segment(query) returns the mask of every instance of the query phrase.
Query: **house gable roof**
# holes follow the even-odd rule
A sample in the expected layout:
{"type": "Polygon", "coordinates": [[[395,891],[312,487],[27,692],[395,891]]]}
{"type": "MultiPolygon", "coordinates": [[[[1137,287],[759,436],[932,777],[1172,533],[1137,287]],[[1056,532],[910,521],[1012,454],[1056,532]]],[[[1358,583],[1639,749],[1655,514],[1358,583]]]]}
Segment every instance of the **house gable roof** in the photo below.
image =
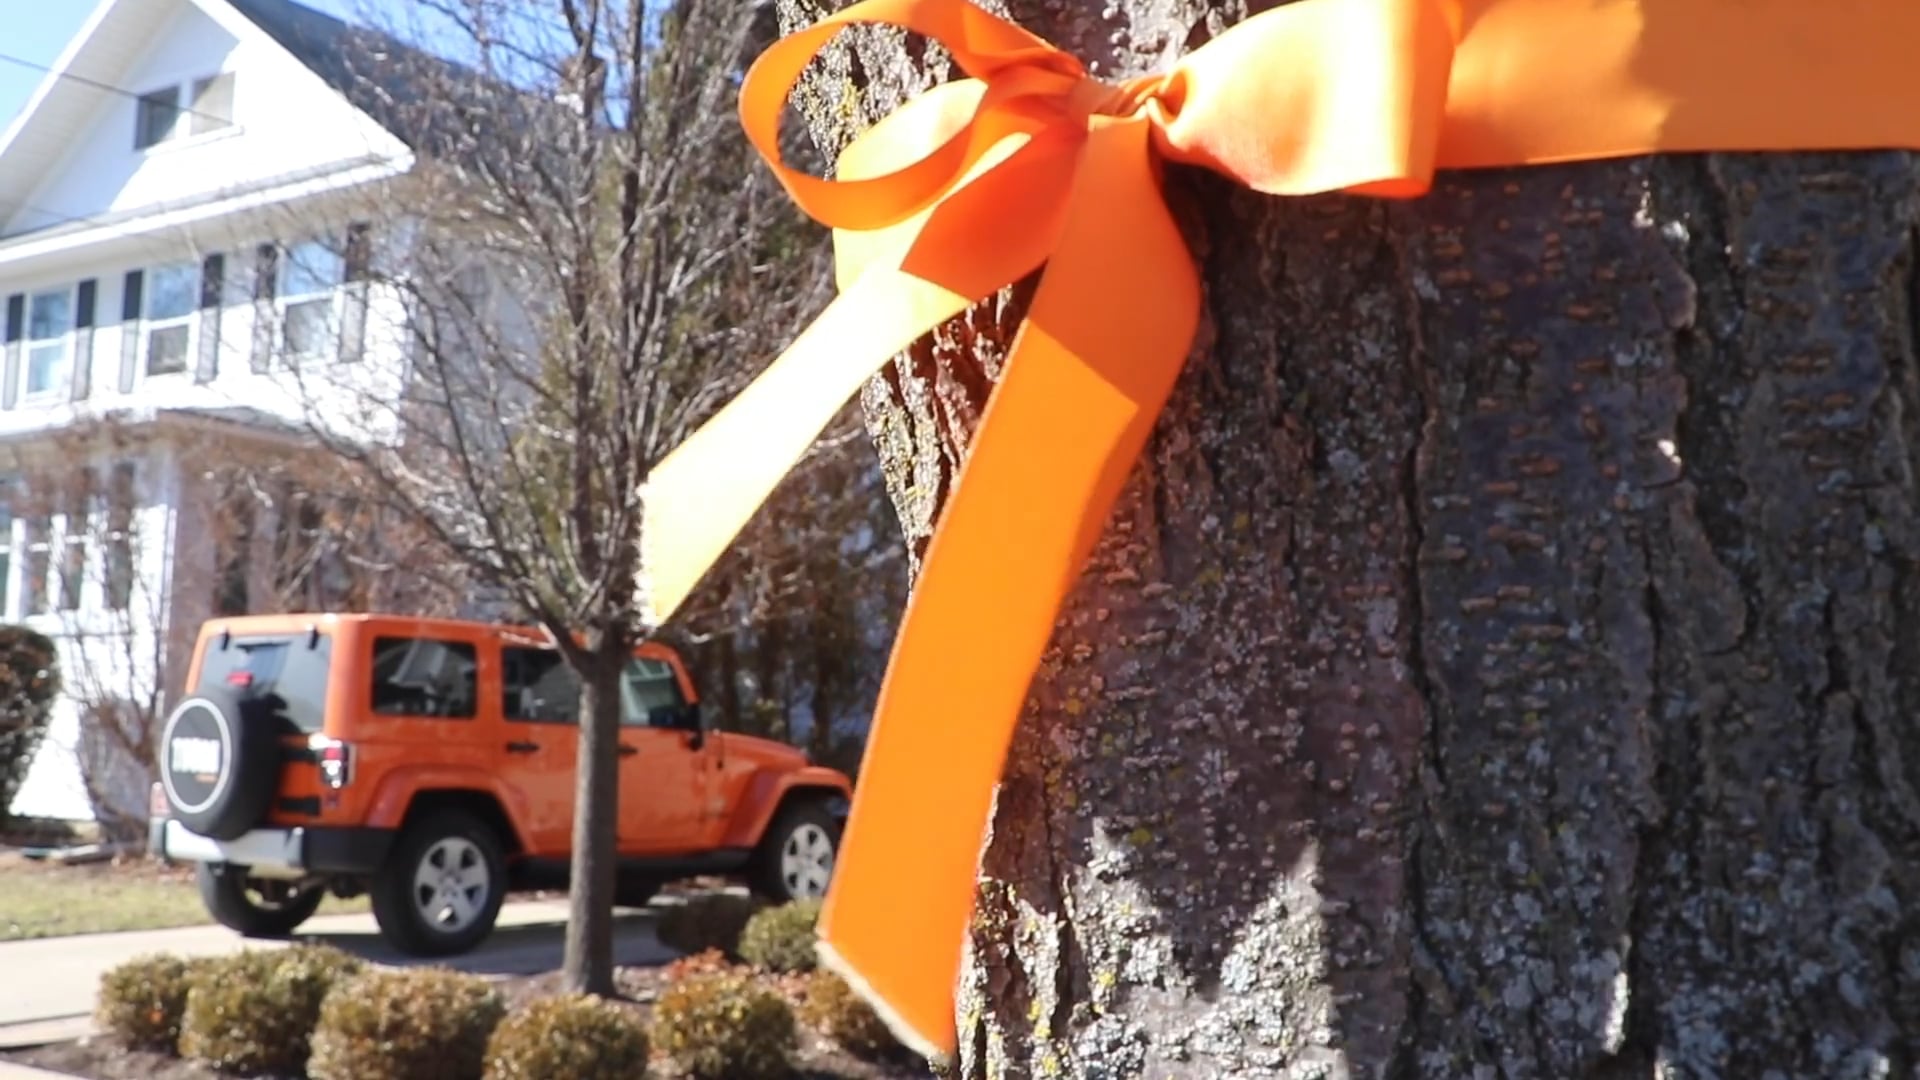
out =
{"type": "Polygon", "coordinates": [[[0,138],[0,230],[17,217],[40,180],[60,162],[76,131],[97,120],[103,105],[128,90],[121,83],[153,39],[187,5],[198,9],[236,39],[258,42],[319,79],[391,141],[394,153],[421,149],[421,132],[408,137],[401,104],[415,99],[417,86],[423,79],[479,84],[474,74],[374,30],[355,26],[288,0],[101,0],[0,138]]]}

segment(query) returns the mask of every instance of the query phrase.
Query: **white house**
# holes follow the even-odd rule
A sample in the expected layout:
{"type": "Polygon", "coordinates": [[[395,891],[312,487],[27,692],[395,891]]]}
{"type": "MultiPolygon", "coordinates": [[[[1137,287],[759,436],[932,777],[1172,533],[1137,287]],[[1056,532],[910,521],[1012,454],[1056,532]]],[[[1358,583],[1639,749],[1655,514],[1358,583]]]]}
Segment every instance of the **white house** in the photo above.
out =
{"type": "MultiPolygon", "coordinates": [[[[379,438],[390,432],[365,402],[396,402],[409,355],[399,293],[368,271],[395,247],[398,228],[369,225],[368,196],[413,167],[415,150],[380,120],[380,103],[342,60],[348,27],[287,0],[102,0],[0,141],[0,466],[10,481],[0,512],[0,622],[25,622],[59,641],[70,689],[13,812],[82,820],[92,815],[80,764],[88,749],[79,681],[177,691],[186,649],[203,617],[246,605],[244,565],[207,539],[212,502],[206,478],[221,456],[295,447],[315,429],[379,438]]],[[[144,808],[145,780],[122,762],[115,800],[144,808]]],[[[284,525],[271,509],[240,532],[257,547],[284,525]]]]}

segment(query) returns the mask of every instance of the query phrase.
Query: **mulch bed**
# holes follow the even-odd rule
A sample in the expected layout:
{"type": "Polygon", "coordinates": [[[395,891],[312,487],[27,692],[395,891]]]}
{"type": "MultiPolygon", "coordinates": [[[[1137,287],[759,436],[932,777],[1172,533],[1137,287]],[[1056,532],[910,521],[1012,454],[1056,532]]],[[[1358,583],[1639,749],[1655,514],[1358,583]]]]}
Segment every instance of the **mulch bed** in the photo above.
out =
{"type": "MultiPolygon", "coordinates": [[[[0,1051],[0,1060],[94,1080],[228,1080],[232,1078],[199,1064],[162,1055],[126,1049],[107,1036],[93,1037],[20,1050],[0,1051]]],[[[863,1061],[802,1026],[794,1078],[802,1080],[916,1080],[933,1075],[925,1064],[904,1052],[888,1061],[863,1061]]],[[[625,1004],[646,1019],[669,977],[668,968],[630,967],[616,971],[616,983],[625,1004]]],[[[561,976],[557,973],[497,980],[497,984],[512,1008],[559,991],[561,976]]],[[[801,978],[762,975],[771,986],[798,1003],[801,978]]],[[[653,1074],[662,1077],[674,1075],[665,1060],[656,1060],[653,1074]]],[[[255,1080],[296,1080],[300,1078],[262,1077],[255,1080]]]]}

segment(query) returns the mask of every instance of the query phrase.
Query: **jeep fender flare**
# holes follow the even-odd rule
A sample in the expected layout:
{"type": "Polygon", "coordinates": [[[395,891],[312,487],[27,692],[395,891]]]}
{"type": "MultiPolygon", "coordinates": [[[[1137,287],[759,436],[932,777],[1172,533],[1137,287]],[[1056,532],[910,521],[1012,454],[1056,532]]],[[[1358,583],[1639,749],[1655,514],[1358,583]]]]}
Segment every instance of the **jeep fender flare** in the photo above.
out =
{"type": "Polygon", "coordinates": [[[810,765],[799,770],[760,770],[750,779],[732,816],[720,846],[729,848],[750,849],[758,846],[766,830],[790,794],[801,793],[816,795],[823,798],[851,798],[851,788],[846,778],[836,770],[810,765]]]}
{"type": "Polygon", "coordinates": [[[375,828],[399,829],[416,797],[424,792],[467,791],[490,796],[498,802],[514,835],[500,838],[507,846],[527,850],[527,840],[521,825],[529,813],[524,797],[482,770],[456,766],[422,765],[396,768],[385,776],[370,804],[365,824],[375,828]]]}

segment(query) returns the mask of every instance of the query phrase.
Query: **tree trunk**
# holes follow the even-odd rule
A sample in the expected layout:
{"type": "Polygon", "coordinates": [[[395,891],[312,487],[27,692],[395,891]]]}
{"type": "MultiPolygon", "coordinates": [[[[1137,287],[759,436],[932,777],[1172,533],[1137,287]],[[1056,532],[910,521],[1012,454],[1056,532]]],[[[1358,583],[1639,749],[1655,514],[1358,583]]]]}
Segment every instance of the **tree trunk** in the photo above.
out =
{"type": "MultiPolygon", "coordinates": [[[[1264,198],[1194,170],[1170,169],[1169,191],[1203,271],[1206,313],[1189,364],[1038,673],[993,816],[960,1007],[963,1076],[1855,1079],[1916,1076],[1920,1052],[1920,589],[1914,467],[1920,442],[1915,260],[1920,171],[1907,153],[1673,157],[1449,175],[1417,202],[1264,198]]],[[[1017,289],[894,364],[865,401],[910,542],[919,551],[1016,322],[1017,289]]],[[[1138,72],[1246,14],[1195,0],[1017,2],[1012,17],[1112,74],[1138,72]]],[[[830,60],[802,98],[816,136],[829,146],[943,72],[936,57],[875,34],[830,60]]],[[[788,28],[821,12],[789,5],[788,28]]]]}
{"type": "Polygon", "coordinates": [[[612,973],[613,927],[619,805],[618,752],[621,716],[620,679],[626,657],[624,649],[592,648],[581,676],[579,745],[569,890],[569,919],[563,954],[563,976],[569,990],[610,996],[615,990],[612,973]]]}

